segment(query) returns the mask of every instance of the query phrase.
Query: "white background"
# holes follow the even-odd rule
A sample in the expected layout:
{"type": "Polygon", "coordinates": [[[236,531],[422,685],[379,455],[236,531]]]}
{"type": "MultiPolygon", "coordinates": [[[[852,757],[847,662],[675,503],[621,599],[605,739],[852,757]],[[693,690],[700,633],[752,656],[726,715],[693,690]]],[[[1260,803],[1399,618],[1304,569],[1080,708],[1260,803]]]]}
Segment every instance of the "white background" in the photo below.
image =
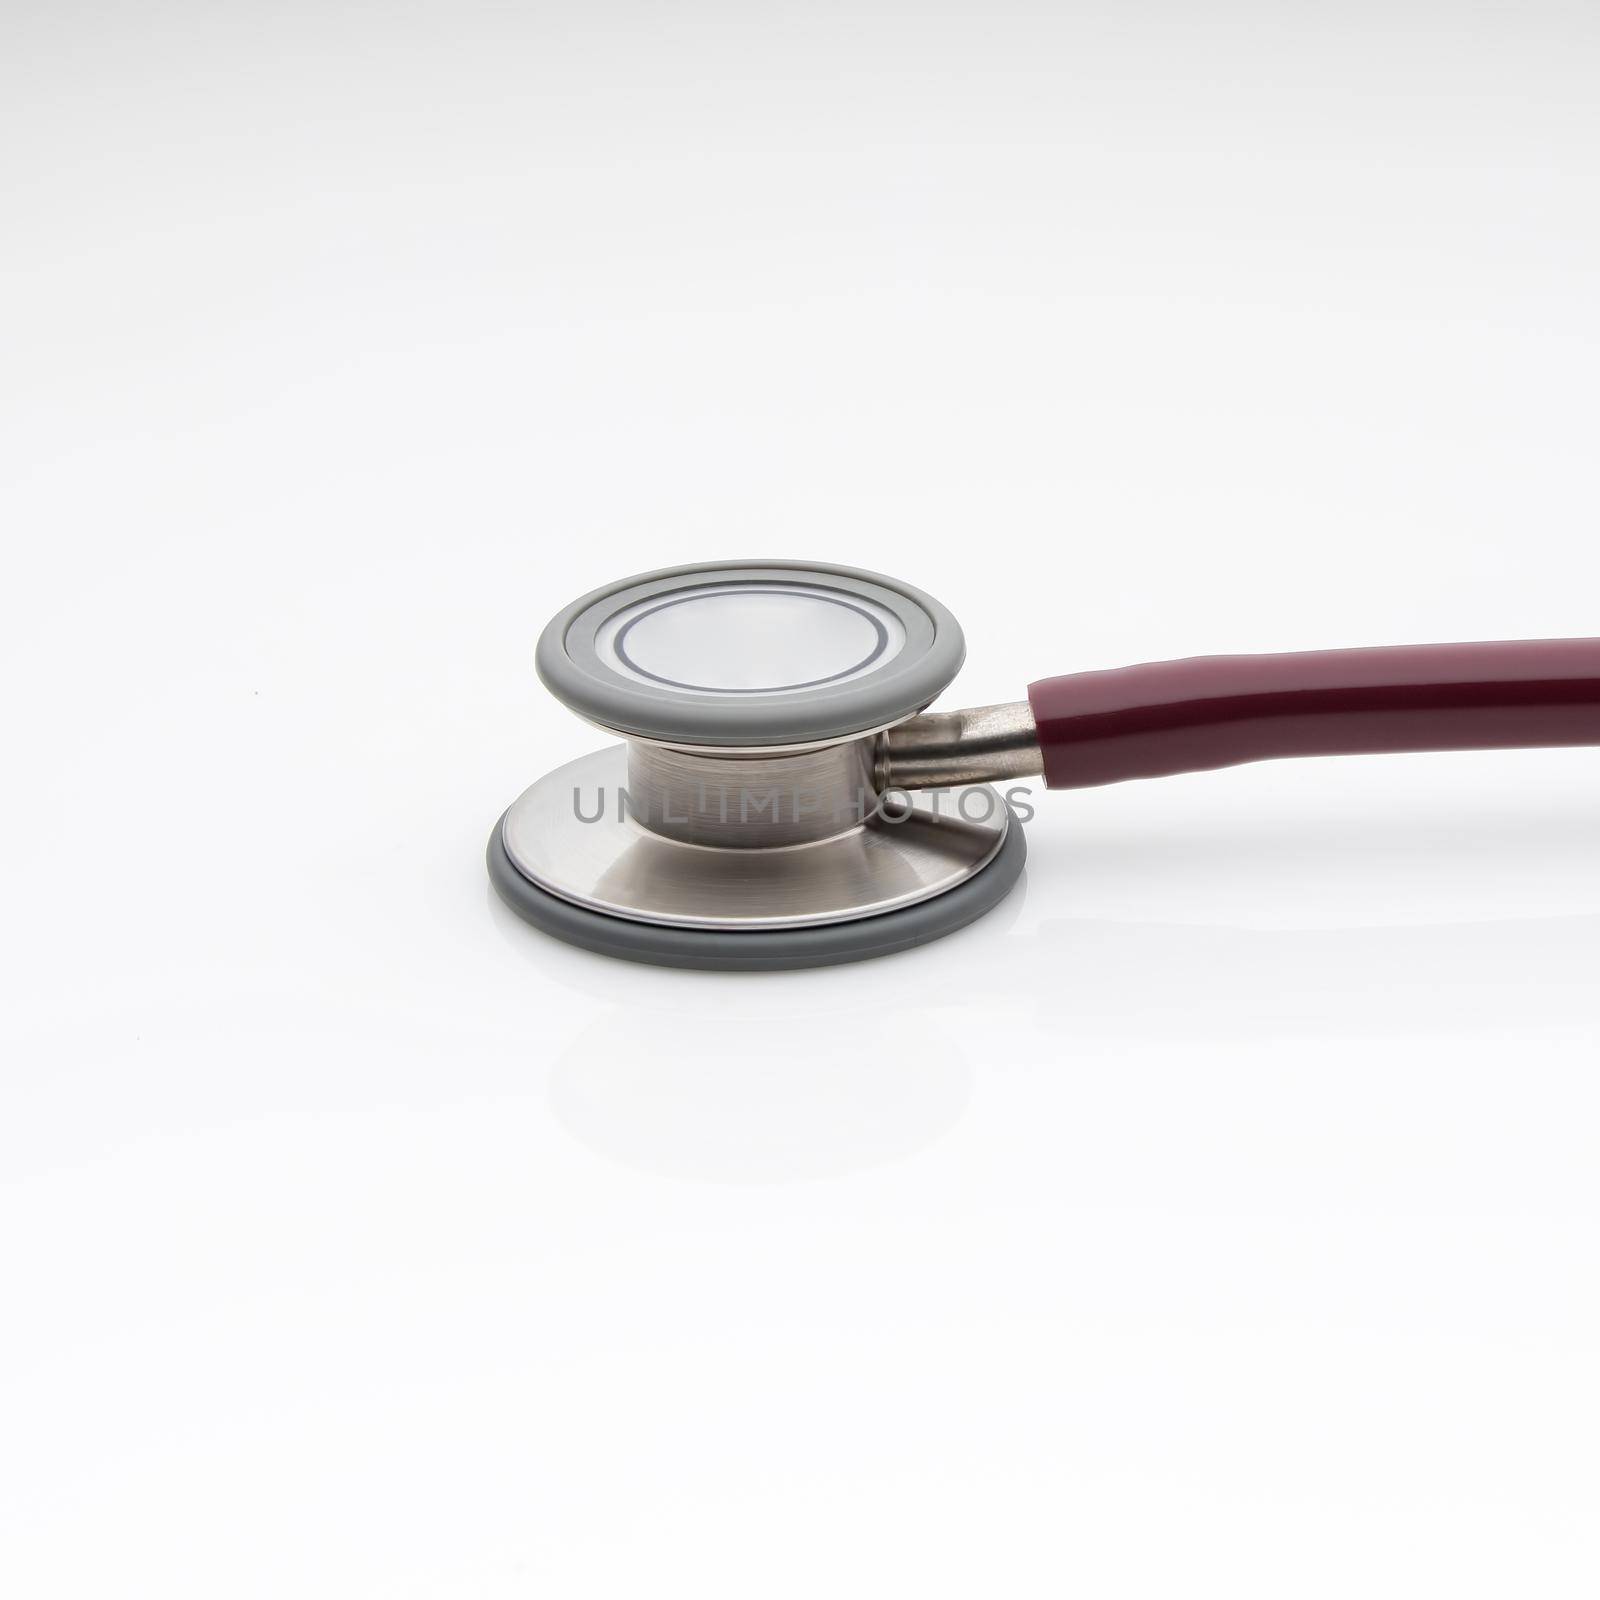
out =
{"type": "Polygon", "coordinates": [[[1598,1585],[1600,755],[1568,752],[1299,763],[1039,799],[1026,886],[980,925],[920,953],[822,973],[722,979],[613,965],[543,939],[493,900],[480,859],[493,818],[539,772],[596,742],[533,679],[532,641],[555,608],[610,577],[683,560],[766,555],[844,561],[899,573],[958,609],[972,658],[947,704],[1015,699],[1034,676],[1196,652],[1600,632],[1595,435],[1600,319],[1600,23],[1592,6],[564,6],[12,4],[0,51],[3,264],[4,1104],[0,1122],[0,1586],[10,1596],[354,1596],[1593,1595],[1598,1585]]]}

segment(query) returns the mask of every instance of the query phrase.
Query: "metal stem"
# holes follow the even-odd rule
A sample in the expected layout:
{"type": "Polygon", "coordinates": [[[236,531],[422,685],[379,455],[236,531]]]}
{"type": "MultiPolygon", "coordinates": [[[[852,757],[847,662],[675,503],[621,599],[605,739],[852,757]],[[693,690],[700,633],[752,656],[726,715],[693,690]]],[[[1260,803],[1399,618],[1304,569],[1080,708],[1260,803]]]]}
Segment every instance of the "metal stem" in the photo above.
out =
{"type": "Polygon", "coordinates": [[[949,712],[925,713],[889,729],[881,736],[876,771],[880,790],[941,788],[1041,775],[1044,769],[1037,728],[1027,700],[949,712]]]}

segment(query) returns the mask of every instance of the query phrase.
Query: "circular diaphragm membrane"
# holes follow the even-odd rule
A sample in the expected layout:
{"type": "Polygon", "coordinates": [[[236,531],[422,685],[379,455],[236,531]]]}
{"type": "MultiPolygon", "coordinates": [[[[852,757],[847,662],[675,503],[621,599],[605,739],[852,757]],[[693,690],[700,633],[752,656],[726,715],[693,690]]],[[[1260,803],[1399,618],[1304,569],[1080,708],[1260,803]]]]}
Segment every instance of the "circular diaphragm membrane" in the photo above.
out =
{"type": "Polygon", "coordinates": [[[895,579],[853,568],[757,561],[676,567],[623,580],[580,598],[551,621],[539,639],[536,667],[547,688],[581,716],[621,733],[668,743],[718,748],[763,747],[832,740],[887,726],[926,707],[953,678],[964,657],[964,636],[951,613],[930,596],[895,579]]]}

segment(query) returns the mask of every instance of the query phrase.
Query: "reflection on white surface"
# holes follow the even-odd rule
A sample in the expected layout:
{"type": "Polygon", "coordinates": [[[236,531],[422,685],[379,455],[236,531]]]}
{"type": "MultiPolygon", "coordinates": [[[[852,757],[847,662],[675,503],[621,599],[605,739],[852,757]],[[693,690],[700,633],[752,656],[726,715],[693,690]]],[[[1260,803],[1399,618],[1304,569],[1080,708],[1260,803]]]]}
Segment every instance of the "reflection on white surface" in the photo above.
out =
{"type": "Polygon", "coordinates": [[[1560,1031],[1592,1028],[1600,1002],[1600,916],[1337,929],[1292,930],[1047,918],[997,952],[1005,964],[984,973],[986,989],[996,1001],[1018,1004],[1059,1029],[1062,1039],[1119,1037],[1182,1042],[1305,1036],[1348,1041],[1376,1033],[1401,1036],[1449,1031],[1560,1031]]]}
{"type": "Polygon", "coordinates": [[[715,1010],[670,1013],[644,1023],[637,1012],[612,1010],[585,1028],[551,1066],[550,1109],[571,1133],[598,1152],[642,1171],[718,1182],[771,1183],[833,1177],[899,1160],[934,1142],[958,1121],[972,1092],[972,1070],[956,1041],[915,1020],[893,1019],[882,1010],[817,1016],[782,1004],[767,1016],[745,1016],[733,1022],[715,1010]]]}
{"type": "MultiPolygon", "coordinates": [[[[622,963],[558,944],[523,924],[490,894],[490,915],[511,952],[601,1010],[549,1064],[550,1109],[568,1131],[597,1152],[643,1172],[720,1183],[783,1183],[838,1177],[901,1160],[933,1144],[960,1121],[972,1093],[973,1069],[961,1033],[939,1025],[941,996],[929,989],[926,1009],[908,1011],[882,977],[908,971],[896,957],[810,972],[716,975],[622,963]]],[[[991,937],[1003,937],[1024,912],[1027,878],[979,925],[991,937]]],[[[978,927],[939,942],[951,953],[979,954],[978,927]]]]}
{"type": "Polygon", "coordinates": [[[1102,794],[1080,810],[1101,826],[1076,827],[1066,808],[1043,812],[1030,835],[1031,917],[1004,954],[972,976],[999,1001],[1024,1007],[1068,1038],[1119,1037],[1226,1044],[1273,1036],[1342,1039],[1448,1033],[1581,1033],[1595,1028],[1600,961],[1600,790],[1600,761],[1580,753],[1518,753],[1497,764],[1468,760],[1456,770],[1492,774],[1506,798],[1403,785],[1427,766],[1391,768],[1399,784],[1386,793],[1383,765],[1324,764],[1322,772],[1248,769],[1171,793],[1102,794]],[[1305,797],[1334,784],[1348,788],[1353,800],[1344,812],[1308,809],[1305,797]],[[1547,791],[1518,790],[1517,771],[1536,772],[1541,761],[1565,782],[1547,791]],[[1229,805],[1228,792],[1244,796],[1243,809],[1229,805]]]}

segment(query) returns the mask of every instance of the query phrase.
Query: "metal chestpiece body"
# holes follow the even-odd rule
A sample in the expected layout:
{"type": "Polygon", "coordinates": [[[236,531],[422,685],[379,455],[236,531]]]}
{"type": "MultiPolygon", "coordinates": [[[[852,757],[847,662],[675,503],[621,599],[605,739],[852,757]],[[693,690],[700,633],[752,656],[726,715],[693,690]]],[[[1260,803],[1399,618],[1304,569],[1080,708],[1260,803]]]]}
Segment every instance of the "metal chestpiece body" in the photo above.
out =
{"type": "Polygon", "coordinates": [[[611,953],[671,964],[756,967],[817,964],[904,948],[970,919],[1004,893],[1020,870],[1023,844],[1003,799],[984,783],[1039,770],[1026,706],[922,715],[962,663],[965,645],[956,619],[922,591],[858,569],[754,561],[670,569],[597,590],[564,609],[542,633],[536,657],[542,681],[574,711],[624,741],[548,774],[512,804],[491,844],[491,874],[507,902],[551,932],[611,953]]]}

